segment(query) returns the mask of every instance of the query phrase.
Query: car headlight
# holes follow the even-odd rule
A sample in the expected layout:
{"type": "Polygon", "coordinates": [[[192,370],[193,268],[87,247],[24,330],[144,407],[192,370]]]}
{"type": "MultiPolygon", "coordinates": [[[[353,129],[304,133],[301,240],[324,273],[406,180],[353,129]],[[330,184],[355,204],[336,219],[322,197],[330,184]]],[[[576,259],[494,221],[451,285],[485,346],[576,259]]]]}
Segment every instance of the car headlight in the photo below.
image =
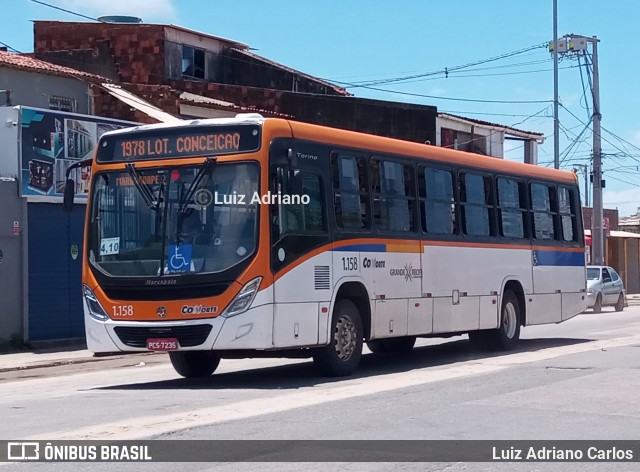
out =
{"type": "Polygon", "coordinates": [[[90,316],[95,319],[99,321],[107,321],[109,318],[102,306],[101,306],[94,293],[87,285],[83,285],[84,298],[87,305],[90,316]]]}
{"type": "Polygon", "coordinates": [[[224,317],[230,317],[235,316],[244,312],[249,308],[256,295],[262,279],[262,277],[258,277],[245,284],[245,285],[232,301],[227,309],[222,315],[224,317]]]}

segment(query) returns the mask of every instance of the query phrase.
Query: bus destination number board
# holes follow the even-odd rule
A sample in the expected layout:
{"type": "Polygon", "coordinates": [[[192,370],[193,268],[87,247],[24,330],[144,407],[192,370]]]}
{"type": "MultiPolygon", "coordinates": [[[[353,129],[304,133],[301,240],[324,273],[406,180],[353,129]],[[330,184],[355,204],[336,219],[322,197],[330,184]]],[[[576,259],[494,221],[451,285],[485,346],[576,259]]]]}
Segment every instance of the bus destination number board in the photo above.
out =
{"type": "Polygon", "coordinates": [[[260,127],[256,125],[243,125],[231,127],[212,127],[202,128],[197,131],[186,128],[180,128],[165,130],[162,134],[146,131],[138,133],[127,133],[103,136],[98,149],[98,162],[116,162],[142,160],[182,158],[254,152],[260,149],[260,127]]]}

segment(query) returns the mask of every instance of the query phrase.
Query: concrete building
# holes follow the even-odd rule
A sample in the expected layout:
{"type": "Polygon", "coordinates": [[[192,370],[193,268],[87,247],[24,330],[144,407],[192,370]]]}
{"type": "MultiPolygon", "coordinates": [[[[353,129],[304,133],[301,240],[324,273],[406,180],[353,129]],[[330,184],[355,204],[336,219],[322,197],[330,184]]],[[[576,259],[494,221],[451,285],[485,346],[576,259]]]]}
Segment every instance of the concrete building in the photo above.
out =
{"type": "MultiPolygon", "coordinates": [[[[66,170],[71,163],[90,156],[101,132],[130,124],[92,116],[94,90],[107,80],[102,77],[38,60],[31,57],[0,51],[0,203],[0,286],[2,290],[2,303],[0,307],[0,344],[10,339],[32,341],[67,338],[80,338],[84,336],[84,328],[81,293],[81,269],[84,216],[84,205],[77,205],[72,214],[63,214],[61,204],[66,170]]],[[[83,179],[81,172],[77,180],[78,184],[88,183],[88,172],[83,179]]]]}

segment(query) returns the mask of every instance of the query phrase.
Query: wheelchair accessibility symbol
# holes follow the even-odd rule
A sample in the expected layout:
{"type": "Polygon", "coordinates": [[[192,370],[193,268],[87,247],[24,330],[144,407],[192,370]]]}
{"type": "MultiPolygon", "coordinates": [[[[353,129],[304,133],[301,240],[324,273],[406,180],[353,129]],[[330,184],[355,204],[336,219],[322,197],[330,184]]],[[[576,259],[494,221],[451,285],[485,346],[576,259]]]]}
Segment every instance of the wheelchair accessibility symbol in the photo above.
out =
{"type": "Polygon", "coordinates": [[[174,273],[179,272],[186,272],[191,270],[192,256],[192,245],[188,244],[184,244],[182,245],[169,245],[168,264],[168,272],[174,273]]]}

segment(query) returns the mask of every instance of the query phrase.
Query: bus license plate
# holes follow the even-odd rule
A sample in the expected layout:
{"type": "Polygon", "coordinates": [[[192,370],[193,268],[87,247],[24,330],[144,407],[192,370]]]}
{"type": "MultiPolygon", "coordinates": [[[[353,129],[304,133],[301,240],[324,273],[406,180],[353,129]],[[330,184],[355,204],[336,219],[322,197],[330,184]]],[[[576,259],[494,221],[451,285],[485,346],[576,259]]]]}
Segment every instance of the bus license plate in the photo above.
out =
{"type": "Polygon", "coordinates": [[[147,349],[154,351],[170,351],[178,349],[178,343],[176,338],[148,338],[147,341],[147,349]]]}

